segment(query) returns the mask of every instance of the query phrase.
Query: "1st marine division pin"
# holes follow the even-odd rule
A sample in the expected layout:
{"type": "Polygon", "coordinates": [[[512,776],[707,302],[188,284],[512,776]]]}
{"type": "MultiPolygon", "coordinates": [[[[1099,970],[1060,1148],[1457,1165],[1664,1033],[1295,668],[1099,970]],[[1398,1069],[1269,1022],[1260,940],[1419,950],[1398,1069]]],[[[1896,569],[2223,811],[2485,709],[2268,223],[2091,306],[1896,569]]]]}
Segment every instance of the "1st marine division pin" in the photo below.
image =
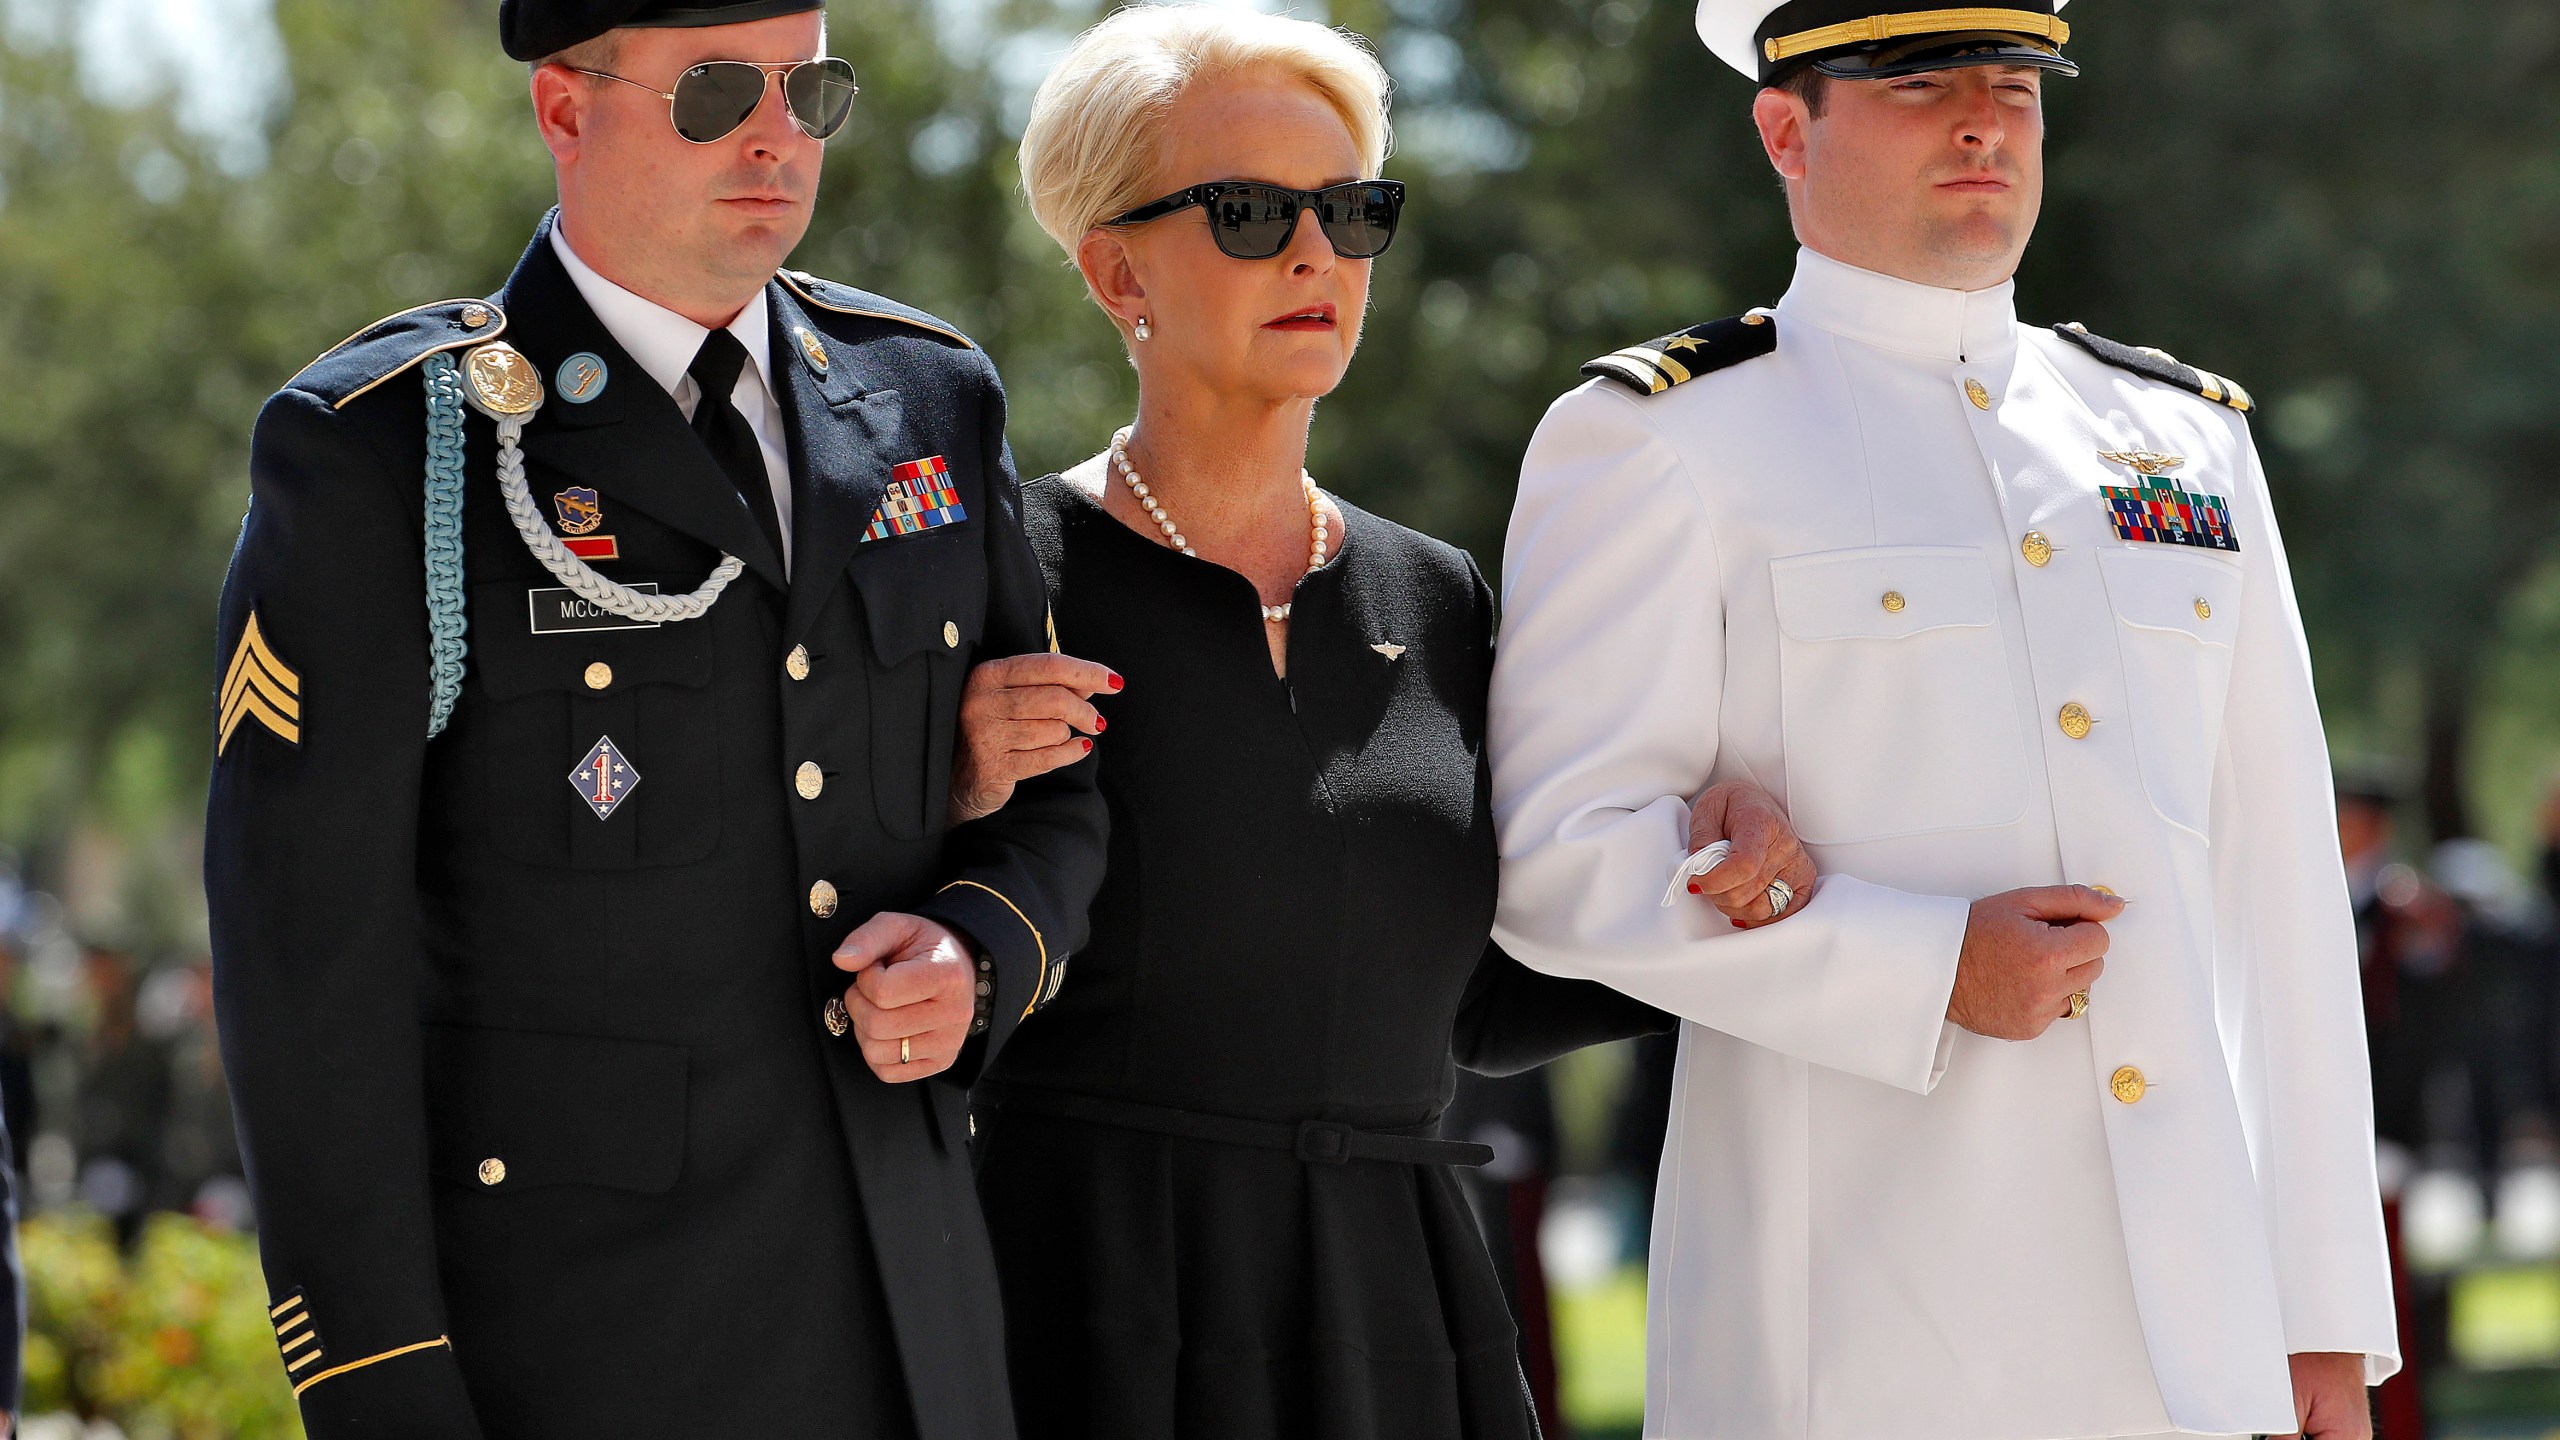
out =
{"type": "Polygon", "coordinates": [[[599,820],[607,820],[643,778],[609,737],[602,737],[590,750],[568,779],[599,820]]]}

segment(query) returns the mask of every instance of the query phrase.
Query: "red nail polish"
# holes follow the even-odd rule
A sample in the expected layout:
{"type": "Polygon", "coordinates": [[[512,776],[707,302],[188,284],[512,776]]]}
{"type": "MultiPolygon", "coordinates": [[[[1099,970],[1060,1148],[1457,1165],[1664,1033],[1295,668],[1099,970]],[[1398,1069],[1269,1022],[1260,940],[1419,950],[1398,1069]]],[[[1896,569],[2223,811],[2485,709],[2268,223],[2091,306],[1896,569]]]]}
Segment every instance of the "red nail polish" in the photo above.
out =
{"type": "Polygon", "coordinates": [[[1687,888],[1689,893],[1693,895],[1703,895],[1702,885],[1693,882],[1689,884],[1687,888]]]}
{"type": "Polygon", "coordinates": [[[1737,919],[1731,921],[1733,928],[1740,929],[1748,928],[1743,921],[1737,919]]]}
{"type": "Polygon", "coordinates": [[[1099,734],[1106,730],[1108,725],[1107,718],[1098,716],[1095,728],[1095,733],[1099,734]]]}
{"type": "Polygon", "coordinates": [[[1125,686],[1125,678],[1115,673],[1109,677],[1109,688],[1115,692],[1122,690],[1125,686]]]}
{"type": "Polygon", "coordinates": [[[1083,752],[1089,754],[1094,748],[1094,742],[1090,739],[1086,739],[1082,741],[1082,748],[1083,752]]]}

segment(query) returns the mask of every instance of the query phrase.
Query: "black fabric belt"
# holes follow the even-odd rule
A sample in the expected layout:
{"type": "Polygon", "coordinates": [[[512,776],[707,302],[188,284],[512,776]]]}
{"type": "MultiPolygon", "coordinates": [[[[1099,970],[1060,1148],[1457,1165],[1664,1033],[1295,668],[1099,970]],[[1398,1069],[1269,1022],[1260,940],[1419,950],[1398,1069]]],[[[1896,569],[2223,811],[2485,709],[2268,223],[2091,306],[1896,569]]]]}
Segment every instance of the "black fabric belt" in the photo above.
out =
{"type": "Polygon", "coordinates": [[[1294,1153],[1302,1162],[1336,1164],[1359,1160],[1421,1165],[1482,1166],[1495,1158],[1490,1146],[1435,1138],[1426,1127],[1378,1130],[1319,1120],[1291,1123],[1256,1120],[1034,1087],[982,1084],[978,1090],[998,1110],[1068,1119],[1183,1138],[1294,1153]]]}

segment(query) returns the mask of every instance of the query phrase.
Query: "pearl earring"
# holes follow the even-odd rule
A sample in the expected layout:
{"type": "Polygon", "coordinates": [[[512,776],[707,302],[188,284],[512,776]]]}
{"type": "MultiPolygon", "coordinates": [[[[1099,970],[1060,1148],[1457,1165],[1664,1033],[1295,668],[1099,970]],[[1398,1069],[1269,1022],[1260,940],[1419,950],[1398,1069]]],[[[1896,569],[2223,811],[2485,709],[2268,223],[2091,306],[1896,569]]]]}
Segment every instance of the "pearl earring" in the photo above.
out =
{"type": "Polygon", "coordinates": [[[1142,316],[1135,321],[1134,332],[1136,340],[1144,342],[1150,338],[1151,330],[1149,319],[1142,316]]]}

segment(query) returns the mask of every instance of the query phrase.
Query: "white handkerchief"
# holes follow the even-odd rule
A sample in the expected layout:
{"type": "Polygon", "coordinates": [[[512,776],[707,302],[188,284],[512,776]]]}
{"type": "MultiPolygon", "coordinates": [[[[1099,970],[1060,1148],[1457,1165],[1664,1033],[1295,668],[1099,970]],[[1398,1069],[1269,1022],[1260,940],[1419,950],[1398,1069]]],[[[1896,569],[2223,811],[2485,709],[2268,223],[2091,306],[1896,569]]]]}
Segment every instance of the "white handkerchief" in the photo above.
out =
{"type": "Polygon", "coordinates": [[[1673,907],[1686,891],[1688,882],[1709,872],[1731,856],[1733,848],[1729,841],[1718,840],[1688,856],[1673,872],[1662,901],[1662,908],[1673,907]]]}

